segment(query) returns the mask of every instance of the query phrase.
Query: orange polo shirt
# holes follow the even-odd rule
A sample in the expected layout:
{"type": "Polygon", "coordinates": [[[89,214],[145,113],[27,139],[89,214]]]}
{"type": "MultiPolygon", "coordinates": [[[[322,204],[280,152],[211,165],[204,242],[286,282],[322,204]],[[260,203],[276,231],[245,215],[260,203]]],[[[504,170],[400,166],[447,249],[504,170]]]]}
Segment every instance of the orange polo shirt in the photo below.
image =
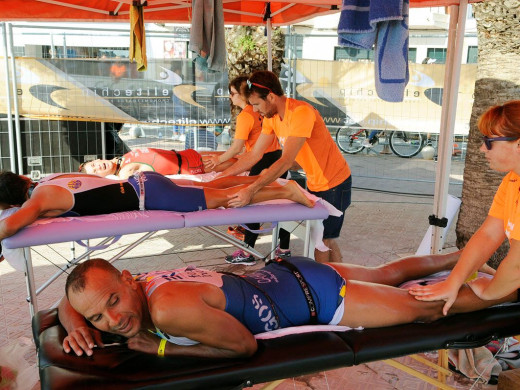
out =
{"type": "Polygon", "coordinates": [[[503,179],[494,197],[494,199],[488,214],[492,216],[503,220],[504,229],[505,233],[509,240],[513,239],[520,240],[520,210],[518,206],[520,195],[520,176],[511,170],[503,179]]]}
{"type": "MultiPolygon", "coordinates": [[[[237,117],[236,124],[235,139],[245,140],[245,146],[247,153],[251,150],[258,139],[262,131],[262,116],[257,112],[255,112],[252,106],[248,104],[240,113],[237,117]]],[[[264,153],[271,152],[280,149],[279,141],[275,137],[264,153]]]]}
{"type": "Polygon", "coordinates": [[[283,121],[278,114],[271,118],[264,118],[262,132],[266,134],[275,134],[283,147],[288,136],[303,137],[307,138],[304,144],[296,156],[296,161],[305,171],[307,178],[307,185],[310,190],[315,192],[324,191],[335,187],[345,181],[351,174],[350,168],[330,134],[320,114],[308,103],[287,97],[283,121]]]}

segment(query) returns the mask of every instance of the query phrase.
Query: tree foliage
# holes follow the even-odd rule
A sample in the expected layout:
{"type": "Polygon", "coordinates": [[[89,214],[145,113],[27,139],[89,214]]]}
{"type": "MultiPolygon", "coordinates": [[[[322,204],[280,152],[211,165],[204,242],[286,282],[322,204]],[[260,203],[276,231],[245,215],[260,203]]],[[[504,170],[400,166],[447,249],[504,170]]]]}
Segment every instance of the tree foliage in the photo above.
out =
{"type": "MultiPolygon", "coordinates": [[[[268,69],[268,44],[264,26],[234,26],[226,31],[226,44],[228,56],[228,74],[229,80],[241,75],[249,76],[255,71],[268,69]]],[[[283,61],[285,42],[285,37],[280,28],[273,28],[272,33],[272,66],[273,72],[279,75],[283,61]]],[[[234,129],[235,118],[239,111],[232,107],[232,116],[231,127],[234,129]]]]}

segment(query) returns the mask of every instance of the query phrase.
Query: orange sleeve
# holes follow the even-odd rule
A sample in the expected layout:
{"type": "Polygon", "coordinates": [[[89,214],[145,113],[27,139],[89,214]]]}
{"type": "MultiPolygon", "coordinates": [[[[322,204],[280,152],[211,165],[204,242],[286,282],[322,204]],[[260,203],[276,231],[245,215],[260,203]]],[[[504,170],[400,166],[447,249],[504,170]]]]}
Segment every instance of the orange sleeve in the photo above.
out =
{"type": "Polygon", "coordinates": [[[495,195],[490,209],[488,215],[501,219],[504,219],[505,209],[505,205],[507,189],[507,184],[510,179],[510,175],[506,175],[503,179],[495,195]]]}
{"type": "Polygon", "coordinates": [[[291,123],[291,136],[310,138],[315,124],[316,119],[316,115],[313,108],[305,105],[302,105],[295,108],[292,114],[291,123]]]}
{"type": "Polygon", "coordinates": [[[266,118],[264,117],[262,124],[262,133],[268,135],[272,134],[274,130],[273,121],[273,119],[271,118],[266,118]]]}
{"type": "Polygon", "coordinates": [[[249,113],[242,111],[237,117],[236,122],[235,139],[248,140],[250,132],[254,125],[254,119],[249,113]]]}

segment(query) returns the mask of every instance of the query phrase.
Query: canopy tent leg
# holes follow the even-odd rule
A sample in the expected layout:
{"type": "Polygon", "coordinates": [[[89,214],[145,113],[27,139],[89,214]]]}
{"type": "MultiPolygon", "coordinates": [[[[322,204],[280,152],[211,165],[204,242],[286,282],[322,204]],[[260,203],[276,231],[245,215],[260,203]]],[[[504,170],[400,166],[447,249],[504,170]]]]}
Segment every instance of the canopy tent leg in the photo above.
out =
{"type": "MultiPolygon", "coordinates": [[[[436,173],[433,214],[434,220],[439,220],[445,217],[448,199],[449,181],[454,130],[457,104],[464,34],[468,0],[460,0],[460,5],[454,5],[450,6],[450,19],[447,54],[444,82],[440,128],[438,156],[439,157],[436,169],[436,173]]],[[[441,252],[444,240],[444,230],[442,226],[433,225],[432,234],[432,242],[431,253],[433,254],[441,252]]]]}
{"type": "Polygon", "coordinates": [[[11,82],[9,75],[9,53],[7,41],[7,26],[5,22],[0,23],[2,29],[1,33],[3,42],[2,47],[4,54],[5,89],[6,99],[7,115],[8,137],[9,146],[10,160],[11,171],[17,173],[21,173],[23,172],[18,172],[16,163],[15,142],[12,117],[12,108],[11,103],[12,99],[10,86],[11,82]]]}
{"type": "Polygon", "coordinates": [[[267,43],[268,63],[268,70],[272,72],[272,61],[273,63],[272,54],[272,31],[271,18],[267,18],[267,43]]]}

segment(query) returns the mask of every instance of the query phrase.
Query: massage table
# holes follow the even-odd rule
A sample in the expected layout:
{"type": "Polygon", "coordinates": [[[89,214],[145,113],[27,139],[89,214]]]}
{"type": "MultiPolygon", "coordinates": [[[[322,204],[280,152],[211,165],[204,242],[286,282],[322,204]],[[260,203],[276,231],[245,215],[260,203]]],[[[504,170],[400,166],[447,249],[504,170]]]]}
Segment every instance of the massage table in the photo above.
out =
{"type": "MultiPolygon", "coordinates": [[[[59,323],[55,309],[38,312],[33,319],[33,334],[37,345],[41,388],[57,390],[101,388],[105,390],[120,389],[239,389],[257,384],[328,370],[382,360],[410,373],[410,367],[399,367],[400,363],[391,358],[441,349],[456,349],[473,348],[484,345],[494,339],[520,334],[520,304],[508,304],[470,313],[453,315],[431,323],[414,323],[390,327],[339,332],[326,331],[300,334],[292,334],[268,340],[258,340],[259,349],[251,358],[233,359],[210,359],[179,357],[159,357],[128,350],[124,344],[96,349],[92,357],[79,357],[62,352],[62,341],[66,333],[59,323]]],[[[441,381],[422,374],[428,382],[444,389],[452,388],[441,381]]],[[[439,373],[444,376],[447,370],[439,368],[439,373]]],[[[107,335],[106,343],[115,336],[107,335]]]]}
{"type": "MultiPolygon", "coordinates": [[[[221,238],[227,242],[246,249],[251,253],[251,248],[244,248],[244,243],[218,230],[213,226],[257,222],[306,221],[304,232],[305,237],[304,256],[312,257],[315,243],[312,238],[311,221],[321,221],[317,225],[329,215],[329,207],[318,201],[312,209],[293,202],[282,200],[232,209],[215,209],[184,213],[165,211],[132,211],[93,216],[49,218],[37,221],[2,241],[3,248],[9,250],[22,250],[17,257],[22,266],[18,268],[25,271],[31,316],[38,311],[37,296],[66,270],[89,256],[97,249],[104,249],[114,242],[122,235],[137,233],[146,233],[107,261],[113,262],[146,240],[157,231],[197,227],[221,238]],[[94,247],[88,247],[85,253],[73,259],[45,283],[36,290],[30,247],[40,245],[46,245],[65,242],[80,242],[96,238],[106,238],[94,247]]],[[[11,262],[4,249],[7,260],[11,262]]]]}

